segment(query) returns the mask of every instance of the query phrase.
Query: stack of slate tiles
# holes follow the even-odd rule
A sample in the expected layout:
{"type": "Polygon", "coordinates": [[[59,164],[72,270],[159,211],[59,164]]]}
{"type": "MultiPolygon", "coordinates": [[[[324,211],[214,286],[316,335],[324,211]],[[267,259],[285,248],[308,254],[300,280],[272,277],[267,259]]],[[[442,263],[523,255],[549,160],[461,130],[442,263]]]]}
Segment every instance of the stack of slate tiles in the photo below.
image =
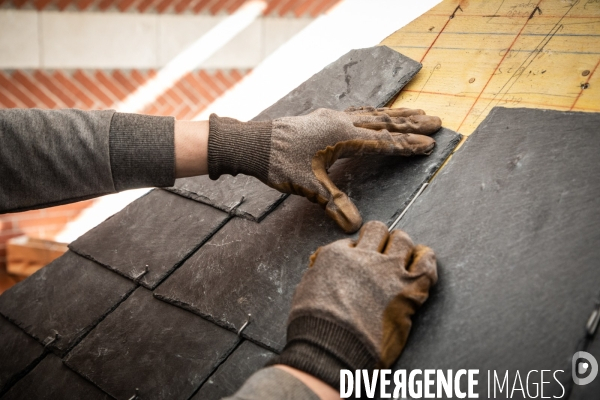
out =
{"type": "MultiPolygon", "coordinates": [[[[0,397],[8,399],[132,399],[216,399],[233,393],[251,373],[255,371],[284,346],[286,321],[292,294],[307,266],[308,256],[318,247],[345,236],[318,206],[298,196],[284,196],[248,176],[228,177],[213,182],[204,177],[179,180],[172,189],[152,191],[71,244],[69,252],[0,296],[0,397]]],[[[383,46],[349,52],[255,118],[256,120],[304,114],[323,106],[339,110],[356,105],[384,106],[419,70],[421,65],[383,46]]],[[[377,219],[390,223],[398,216],[423,184],[429,180],[457,145],[461,135],[443,128],[434,135],[437,145],[432,155],[407,159],[375,157],[339,161],[330,171],[334,181],[355,201],[366,220],[377,219]]]]}

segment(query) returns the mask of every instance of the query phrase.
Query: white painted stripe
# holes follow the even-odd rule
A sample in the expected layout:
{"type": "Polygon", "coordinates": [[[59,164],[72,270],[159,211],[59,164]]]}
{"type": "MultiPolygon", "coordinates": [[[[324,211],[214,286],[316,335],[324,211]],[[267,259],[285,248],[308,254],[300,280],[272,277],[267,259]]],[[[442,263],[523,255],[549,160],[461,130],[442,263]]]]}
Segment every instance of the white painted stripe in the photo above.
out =
{"type": "Polygon", "coordinates": [[[148,105],[152,103],[162,94],[188,73],[199,66],[223,46],[260,16],[267,5],[266,1],[258,0],[253,0],[246,3],[233,14],[226,18],[208,32],[198,39],[184,51],[179,54],[160,70],[157,75],[135,91],[116,107],[120,112],[140,112],[148,105]]]}
{"type": "Polygon", "coordinates": [[[401,28],[440,2],[441,0],[401,1],[396,0],[345,0],[325,14],[318,18],[268,57],[239,83],[214,102],[194,119],[205,120],[213,112],[219,115],[233,117],[242,120],[249,120],[292,90],[324,67],[352,49],[374,46],[395,31],[401,28]]]}

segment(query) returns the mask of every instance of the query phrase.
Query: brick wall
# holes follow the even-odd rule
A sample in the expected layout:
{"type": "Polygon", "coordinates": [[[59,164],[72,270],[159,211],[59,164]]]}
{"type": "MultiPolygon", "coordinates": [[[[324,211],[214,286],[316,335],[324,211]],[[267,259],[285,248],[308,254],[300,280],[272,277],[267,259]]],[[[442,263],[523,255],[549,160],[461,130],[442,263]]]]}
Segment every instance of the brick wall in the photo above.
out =
{"type": "MultiPolygon", "coordinates": [[[[49,109],[76,108],[88,110],[113,108],[141,85],[157,73],[153,70],[78,70],[69,71],[61,70],[26,70],[0,71],[0,108],[38,108],[49,109]]],[[[190,72],[145,109],[144,114],[174,116],[179,119],[191,119],[243,78],[250,70],[199,70],[190,72]]],[[[93,199],[82,202],[26,212],[0,215],[0,270],[6,267],[6,242],[11,238],[25,234],[33,238],[53,240],[66,224],[74,219],[86,208],[93,203],[93,199]]]]}
{"type": "MultiPolygon", "coordinates": [[[[8,1],[0,0],[2,7],[22,9],[88,11],[146,12],[167,13],[185,13],[217,15],[224,14],[230,14],[236,11],[246,0],[12,0],[8,1]]],[[[340,0],[267,0],[268,5],[263,14],[270,16],[276,16],[315,17],[325,12],[340,0]]]]}

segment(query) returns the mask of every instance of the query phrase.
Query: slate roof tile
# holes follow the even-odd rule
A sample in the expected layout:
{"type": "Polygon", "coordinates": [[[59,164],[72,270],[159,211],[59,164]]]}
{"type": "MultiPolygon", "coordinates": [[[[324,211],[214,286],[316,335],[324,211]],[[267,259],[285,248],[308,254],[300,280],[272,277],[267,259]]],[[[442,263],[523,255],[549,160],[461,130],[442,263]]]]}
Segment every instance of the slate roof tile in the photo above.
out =
{"type": "Polygon", "coordinates": [[[27,375],[8,391],[2,398],[4,400],[21,400],[25,399],[46,400],[79,400],[83,399],[88,400],[109,400],[111,397],[66,367],[59,358],[51,354],[49,354],[27,375]]]}
{"type": "Polygon", "coordinates": [[[19,379],[21,375],[25,373],[29,367],[33,366],[44,355],[44,348],[32,338],[12,323],[4,318],[0,316],[0,395],[11,386],[12,383],[19,379]]]}
{"type": "Polygon", "coordinates": [[[163,190],[156,189],[132,203],[123,210],[69,245],[70,250],[95,261],[131,279],[138,279],[141,284],[150,289],[154,287],[177,267],[179,263],[200,246],[229,219],[229,215],[212,207],[178,196],[163,190]]]}
{"type": "MultiPolygon", "coordinates": [[[[251,313],[251,323],[243,330],[243,336],[279,352],[285,343],[285,325],[293,293],[307,266],[309,256],[320,246],[345,236],[335,223],[328,218],[320,207],[299,196],[290,196],[260,223],[235,218],[218,232],[155,291],[155,296],[201,315],[233,330],[240,329],[251,313]]],[[[449,155],[461,138],[455,132],[444,129],[435,134],[438,145],[430,156],[405,158],[397,157],[370,157],[343,160],[333,166],[330,173],[333,179],[356,203],[365,221],[375,219],[391,222],[405,206],[418,189],[430,178],[449,155]]]]}
{"type": "MultiPolygon", "coordinates": [[[[564,370],[556,376],[567,390],[572,384],[570,369],[571,358],[586,336],[586,323],[596,304],[600,282],[600,224],[600,175],[597,171],[600,148],[600,114],[551,111],[547,110],[494,108],[482,123],[408,211],[398,225],[417,242],[426,244],[436,250],[440,280],[423,309],[418,313],[407,345],[396,367],[409,370],[417,368],[455,369],[464,368],[504,371],[511,371],[511,384],[517,369],[524,378],[529,370],[564,370]]],[[[562,389],[550,375],[546,375],[548,383],[544,385],[544,396],[561,396],[562,389]]],[[[479,374],[480,397],[487,396],[486,374],[479,374]]]]}
{"type": "Polygon", "coordinates": [[[138,396],[144,399],[188,399],[202,383],[235,347],[239,340],[238,336],[193,314],[153,298],[152,292],[140,286],[133,294],[105,319],[70,352],[64,361],[68,366],[117,399],[129,400],[139,388],[138,396]]]}
{"type": "Polygon", "coordinates": [[[136,287],[134,283],[95,263],[69,251],[62,256],[27,279],[19,283],[0,296],[0,313],[18,325],[41,343],[53,342],[48,347],[57,350],[59,354],[71,348],[80,337],[86,333],[127,296],[136,287]],[[57,332],[59,339],[53,340],[57,332]]]}
{"type": "MultiPolygon", "coordinates": [[[[364,105],[380,107],[385,105],[421,70],[421,64],[385,46],[377,46],[369,48],[352,50],[314,75],[270,107],[259,114],[253,120],[266,120],[289,116],[303,115],[320,108],[327,108],[342,111],[351,106],[360,106],[364,105]]],[[[217,181],[211,181],[207,176],[178,179],[170,190],[181,195],[213,206],[229,213],[242,197],[246,200],[234,211],[235,215],[255,221],[259,221],[280,203],[285,196],[254,178],[241,174],[236,177],[223,176],[217,181]]]]}
{"type": "Polygon", "coordinates": [[[192,400],[216,400],[224,397],[233,395],[252,374],[264,366],[275,354],[248,341],[243,341],[227,359],[202,386],[198,392],[192,398],[192,400]]]}

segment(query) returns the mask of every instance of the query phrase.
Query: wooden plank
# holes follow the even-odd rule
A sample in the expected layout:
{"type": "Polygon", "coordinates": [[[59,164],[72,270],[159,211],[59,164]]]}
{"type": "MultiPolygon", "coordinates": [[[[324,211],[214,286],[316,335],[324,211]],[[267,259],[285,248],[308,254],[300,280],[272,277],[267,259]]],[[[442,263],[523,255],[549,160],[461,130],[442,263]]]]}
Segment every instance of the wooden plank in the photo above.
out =
{"type": "Polygon", "coordinates": [[[466,135],[470,135],[494,106],[542,108],[579,111],[600,112],[600,3],[587,1],[536,0],[527,2],[519,0],[467,1],[446,0],[403,28],[388,37],[381,43],[421,62],[424,67],[392,104],[396,107],[422,108],[430,114],[440,116],[445,126],[466,135]]]}

